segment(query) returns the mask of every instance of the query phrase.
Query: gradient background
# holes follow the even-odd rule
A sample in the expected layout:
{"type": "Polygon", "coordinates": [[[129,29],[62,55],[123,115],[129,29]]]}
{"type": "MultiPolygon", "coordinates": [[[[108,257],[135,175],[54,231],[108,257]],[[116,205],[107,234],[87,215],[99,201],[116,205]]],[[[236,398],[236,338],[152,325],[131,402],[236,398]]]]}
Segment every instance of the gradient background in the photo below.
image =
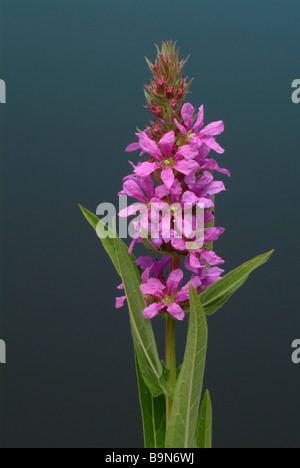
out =
{"type": "MultiPolygon", "coordinates": [[[[144,56],[155,59],[154,43],[177,38],[182,57],[192,53],[185,72],[194,78],[191,100],[197,106],[203,103],[206,108],[206,123],[223,118],[227,132],[218,140],[228,151],[217,160],[232,171],[232,179],[226,181],[228,191],[217,198],[218,223],[228,229],[217,244],[217,252],[225,258],[228,271],[260,253],[275,248],[276,254],[269,263],[253,275],[248,282],[209,322],[210,341],[205,385],[211,390],[214,408],[214,447],[300,447],[300,367],[291,363],[291,342],[300,337],[299,290],[299,140],[300,106],[291,102],[291,82],[299,76],[299,1],[220,1],[54,0],[1,0],[1,60],[0,77],[7,83],[7,105],[1,105],[1,250],[1,336],[8,346],[7,366],[0,366],[2,402],[1,421],[1,447],[12,448],[139,447],[143,445],[130,329],[126,310],[114,310],[115,288],[119,280],[97,238],[83,218],[77,206],[78,201],[94,212],[100,202],[116,202],[122,179],[130,170],[124,148],[134,140],[134,129],[146,125],[149,114],[144,108],[143,84],[150,79],[144,56]]],[[[164,332],[162,320],[154,322],[161,350],[164,332]]],[[[180,327],[178,344],[182,356],[187,322],[180,327]]]]}

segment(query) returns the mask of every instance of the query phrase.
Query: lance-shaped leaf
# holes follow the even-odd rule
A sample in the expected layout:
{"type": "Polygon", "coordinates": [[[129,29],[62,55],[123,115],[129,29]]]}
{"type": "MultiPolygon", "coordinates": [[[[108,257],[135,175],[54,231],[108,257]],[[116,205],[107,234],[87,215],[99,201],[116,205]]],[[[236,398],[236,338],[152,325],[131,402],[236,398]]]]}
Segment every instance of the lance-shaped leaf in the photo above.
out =
{"type": "Polygon", "coordinates": [[[115,249],[119,267],[120,274],[123,281],[129,309],[131,327],[135,350],[141,372],[146,383],[153,395],[157,396],[164,393],[159,383],[162,372],[162,367],[159,358],[153,331],[151,321],[143,317],[143,311],[145,307],[145,301],[140,289],[140,282],[137,276],[135,266],[132,262],[128,254],[126,245],[116,235],[115,244],[115,249]]]}
{"type": "MultiPolygon", "coordinates": [[[[79,206],[84,216],[92,227],[94,228],[98,235],[101,241],[103,246],[110,257],[116,269],[121,277],[118,264],[117,257],[115,249],[115,244],[114,240],[115,236],[115,232],[113,231],[106,225],[95,215],[91,212],[80,205],[79,206]],[[99,236],[100,232],[103,233],[105,232],[107,235],[107,237],[99,236]]],[[[129,257],[135,266],[136,273],[140,278],[140,272],[138,268],[135,263],[135,257],[132,253],[129,257]]]]}
{"type": "Polygon", "coordinates": [[[200,300],[194,288],[190,284],[190,313],[188,333],[186,349],[184,359],[176,386],[168,426],[166,440],[166,448],[195,448],[195,436],[204,375],[208,335],[206,316],[200,300]]]}
{"type": "Polygon", "coordinates": [[[161,395],[157,397],[154,397],[145,382],[141,373],[137,358],[136,356],[136,366],[139,390],[140,403],[141,407],[143,422],[144,436],[145,448],[165,448],[166,423],[166,403],[165,396],[161,395]]]}
{"type": "Polygon", "coordinates": [[[209,392],[207,390],[204,397],[200,410],[197,428],[196,435],[196,444],[197,448],[205,448],[209,449],[212,448],[212,406],[209,392]]]}
{"type": "Polygon", "coordinates": [[[219,280],[200,294],[202,304],[207,315],[212,315],[245,283],[251,273],[256,269],[268,261],[275,250],[272,250],[253,259],[242,265],[219,280]]]}

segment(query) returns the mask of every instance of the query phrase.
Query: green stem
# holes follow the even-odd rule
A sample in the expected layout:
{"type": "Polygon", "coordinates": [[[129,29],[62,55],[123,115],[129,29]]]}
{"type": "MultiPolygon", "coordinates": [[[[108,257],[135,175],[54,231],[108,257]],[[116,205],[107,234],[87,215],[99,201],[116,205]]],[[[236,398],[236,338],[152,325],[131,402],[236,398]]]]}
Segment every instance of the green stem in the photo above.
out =
{"type": "MultiPolygon", "coordinates": [[[[166,320],[166,366],[169,370],[169,375],[167,384],[172,393],[174,392],[176,384],[176,374],[177,370],[176,365],[176,321],[171,315],[167,315],[166,320]]],[[[170,413],[172,405],[172,398],[166,394],[167,423],[168,425],[170,413]]],[[[172,257],[172,263],[171,272],[179,268],[180,268],[180,257],[172,257]]]]}
{"type": "MultiPolygon", "coordinates": [[[[169,374],[167,384],[172,393],[174,391],[176,383],[176,321],[169,314],[166,319],[166,365],[169,370],[169,374]]],[[[172,405],[172,398],[168,395],[166,395],[167,419],[167,423],[169,422],[169,418],[172,405]]]]}

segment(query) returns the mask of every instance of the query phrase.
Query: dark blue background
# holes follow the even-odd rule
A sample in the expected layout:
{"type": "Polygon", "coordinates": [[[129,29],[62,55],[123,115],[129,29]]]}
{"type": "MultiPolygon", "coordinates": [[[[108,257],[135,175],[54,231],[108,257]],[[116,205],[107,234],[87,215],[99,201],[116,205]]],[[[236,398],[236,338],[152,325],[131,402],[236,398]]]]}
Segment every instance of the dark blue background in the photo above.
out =
{"type": "MultiPolygon", "coordinates": [[[[185,72],[194,78],[191,99],[195,106],[206,105],[206,123],[223,118],[227,131],[219,140],[228,150],[218,161],[232,171],[232,179],[226,182],[228,191],[217,198],[218,223],[228,229],[216,245],[217,252],[225,258],[228,271],[260,253],[275,248],[277,252],[270,262],[255,274],[219,313],[209,319],[209,346],[206,385],[211,391],[214,408],[214,447],[300,447],[299,367],[291,363],[291,342],[300,336],[300,322],[298,302],[299,283],[299,137],[300,107],[291,102],[291,82],[299,76],[299,1],[242,1],[234,0],[169,1],[106,0],[1,0],[1,60],[0,77],[7,83],[7,104],[0,107],[2,127],[1,163],[2,311],[0,338],[7,340],[8,364],[1,367],[2,414],[2,447],[139,447],[143,444],[131,339],[127,311],[114,309],[115,286],[120,282],[97,238],[82,217],[77,206],[77,201],[93,211],[103,201],[116,203],[122,177],[130,171],[124,147],[133,141],[135,127],[146,125],[149,114],[144,108],[143,84],[150,79],[144,56],[154,59],[154,44],[167,39],[177,39],[183,56],[192,53],[185,72]]],[[[182,357],[186,322],[179,332],[179,352],[182,357]]],[[[155,326],[162,349],[163,322],[157,319],[155,326]]]]}

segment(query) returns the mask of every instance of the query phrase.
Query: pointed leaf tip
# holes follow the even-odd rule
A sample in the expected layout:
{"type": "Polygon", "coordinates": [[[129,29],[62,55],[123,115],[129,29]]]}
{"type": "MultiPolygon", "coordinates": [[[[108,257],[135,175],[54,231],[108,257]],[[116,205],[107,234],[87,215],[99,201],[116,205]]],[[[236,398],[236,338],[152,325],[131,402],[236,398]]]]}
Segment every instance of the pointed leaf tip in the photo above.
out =
{"type": "Polygon", "coordinates": [[[200,409],[198,423],[196,433],[196,444],[197,448],[212,448],[212,424],[213,420],[211,399],[208,389],[205,393],[200,409]]]}
{"type": "Polygon", "coordinates": [[[202,304],[207,315],[213,315],[218,309],[224,305],[227,301],[246,281],[251,273],[268,261],[274,252],[274,250],[272,250],[255,258],[245,263],[222,278],[213,284],[200,294],[202,304]]]}

